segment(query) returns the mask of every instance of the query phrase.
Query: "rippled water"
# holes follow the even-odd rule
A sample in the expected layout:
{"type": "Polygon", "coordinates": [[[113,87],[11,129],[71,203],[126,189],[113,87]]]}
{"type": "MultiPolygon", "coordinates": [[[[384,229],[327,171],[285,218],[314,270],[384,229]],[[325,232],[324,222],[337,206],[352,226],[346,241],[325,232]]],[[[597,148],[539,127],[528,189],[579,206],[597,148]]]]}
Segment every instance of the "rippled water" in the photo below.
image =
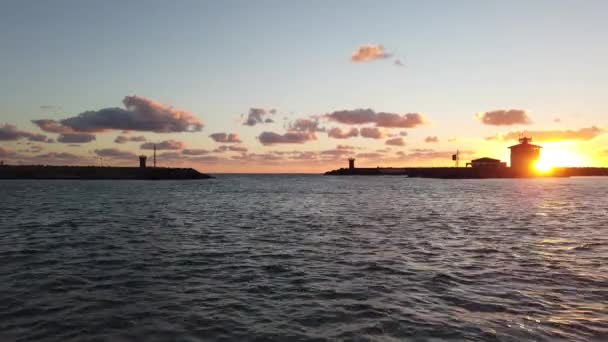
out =
{"type": "Polygon", "coordinates": [[[0,341],[155,341],[266,340],[287,341],[310,340],[498,340],[503,341],[608,340],[608,178],[520,180],[440,180],[382,177],[262,176],[222,176],[210,181],[0,181],[0,341]]]}

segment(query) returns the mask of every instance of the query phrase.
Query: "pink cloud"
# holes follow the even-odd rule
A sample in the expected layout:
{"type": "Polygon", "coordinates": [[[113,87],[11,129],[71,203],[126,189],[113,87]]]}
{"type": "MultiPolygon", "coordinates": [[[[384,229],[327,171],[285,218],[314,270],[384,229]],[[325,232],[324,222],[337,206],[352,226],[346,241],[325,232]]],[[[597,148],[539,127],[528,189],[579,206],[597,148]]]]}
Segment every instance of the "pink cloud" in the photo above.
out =
{"type": "Polygon", "coordinates": [[[5,125],[0,125],[0,141],[12,141],[22,139],[28,139],[29,141],[44,142],[48,140],[46,136],[42,134],[36,134],[18,130],[16,126],[8,124],[3,124],[5,125]]]}
{"type": "Polygon", "coordinates": [[[243,142],[240,139],[238,134],[234,133],[215,133],[210,135],[210,136],[215,142],[224,143],[239,143],[243,142]]]}
{"type": "Polygon", "coordinates": [[[73,143],[88,143],[92,141],[96,140],[96,136],[92,134],[86,133],[63,133],[65,134],[60,134],[58,138],[57,137],[57,142],[64,143],[72,144],[73,143]]]}
{"type": "Polygon", "coordinates": [[[345,139],[353,137],[357,137],[359,134],[359,130],[356,128],[352,128],[348,130],[342,130],[341,128],[335,127],[331,128],[328,132],[328,137],[334,138],[337,139],[345,139]]]}
{"type": "Polygon", "coordinates": [[[145,142],[146,140],[147,139],[143,136],[135,136],[129,137],[122,135],[120,135],[115,138],[114,142],[119,144],[123,144],[129,142],[145,142]]]}
{"type": "Polygon", "coordinates": [[[364,127],[360,129],[360,134],[362,137],[376,139],[381,139],[385,137],[386,133],[380,129],[376,127],[364,127]]]}
{"type": "Polygon", "coordinates": [[[482,113],[477,113],[477,118],[481,120],[484,124],[489,125],[501,126],[503,125],[530,124],[531,120],[527,114],[524,110],[514,109],[508,110],[498,110],[482,113]]]}
{"type": "Polygon", "coordinates": [[[501,141],[506,140],[511,140],[516,141],[523,136],[532,137],[533,141],[542,142],[567,141],[587,141],[593,139],[598,136],[605,134],[606,130],[593,125],[592,127],[584,128],[577,130],[556,130],[534,131],[514,131],[486,138],[486,140],[497,140],[501,141]]]}
{"type": "Polygon", "coordinates": [[[371,109],[357,109],[353,110],[346,110],[336,111],[325,115],[325,117],[331,121],[333,121],[345,124],[354,125],[373,123],[378,127],[397,128],[413,128],[425,124],[426,121],[423,115],[418,113],[410,113],[401,115],[394,113],[389,113],[381,112],[377,113],[371,109]]]}
{"type": "Polygon", "coordinates": [[[259,137],[260,142],[264,145],[283,144],[301,144],[309,141],[316,140],[315,134],[311,132],[305,132],[289,131],[284,134],[280,134],[272,132],[263,132],[259,137]]]}
{"type": "Polygon", "coordinates": [[[202,149],[186,149],[182,150],[182,152],[183,155],[188,155],[193,156],[204,155],[210,153],[208,150],[202,149]]]}
{"type": "Polygon", "coordinates": [[[385,142],[386,145],[397,146],[404,146],[405,144],[403,138],[399,137],[395,138],[389,139],[385,142]]]}
{"type": "Polygon", "coordinates": [[[363,45],[353,52],[351,57],[351,61],[356,63],[361,62],[371,61],[379,59],[385,59],[390,57],[391,55],[387,53],[382,45],[374,45],[368,44],[370,45],[363,45]]]}
{"type": "Polygon", "coordinates": [[[424,141],[427,143],[435,143],[439,142],[439,140],[437,136],[427,136],[424,141]]]}
{"type": "Polygon", "coordinates": [[[184,148],[185,146],[182,142],[173,140],[164,140],[166,141],[158,142],[157,143],[151,142],[145,143],[140,146],[140,148],[146,150],[150,150],[154,149],[155,144],[157,150],[180,150],[184,148]]]}

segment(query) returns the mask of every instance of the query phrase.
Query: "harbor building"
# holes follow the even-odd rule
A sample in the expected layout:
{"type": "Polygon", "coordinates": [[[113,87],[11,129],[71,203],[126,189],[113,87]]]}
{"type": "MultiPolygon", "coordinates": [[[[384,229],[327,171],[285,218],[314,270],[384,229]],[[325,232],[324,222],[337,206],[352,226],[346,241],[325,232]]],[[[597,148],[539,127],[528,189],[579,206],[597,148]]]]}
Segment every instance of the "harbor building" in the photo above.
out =
{"type": "Polygon", "coordinates": [[[501,162],[500,160],[486,157],[485,157],[473,160],[465,166],[470,166],[474,168],[505,168],[507,167],[506,162],[501,162]]]}
{"type": "Polygon", "coordinates": [[[537,145],[531,144],[532,139],[527,137],[523,137],[519,139],[520,144],[508,147],[511,151],[510,162],[510,167],[515,170],[523,172],[528,172],[533,170],[534,166],[540,158],[540,150],[542,147],[537,145]]]}
{"type": "Polygon", "coordinates": [[[349,169],[354,169],[355,167],[355,158],[350,158],[348,159],[349,165],[349,169]]]}

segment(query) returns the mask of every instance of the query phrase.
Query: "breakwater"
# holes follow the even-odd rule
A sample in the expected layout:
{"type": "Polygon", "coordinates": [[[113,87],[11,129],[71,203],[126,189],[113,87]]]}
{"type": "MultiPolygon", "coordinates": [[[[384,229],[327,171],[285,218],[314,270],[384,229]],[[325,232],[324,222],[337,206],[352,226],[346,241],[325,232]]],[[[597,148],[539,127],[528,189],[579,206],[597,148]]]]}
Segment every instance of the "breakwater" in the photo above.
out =
{"type": "Polygon", "coordinates": [[[6,166],[0,166],[0,179],[107,179],[111,180],[130,179],[135,180],[139,179],[148,180],[171,180],[200,179],[212,178],[210,175],[203,174],[192,168],[148,168],[126,167],[108,167],[86,166],[46,166],[28,165],[6,166]]]}
{"type": "Polygon", "coordinates": [[[379,167],[375,168],[343,168],[326,172],[325,175],[338,175],[342,176],[357,175],[367,175],[371,176],[388,175],[394,175],[411,177],[430,178],[461,179],[505,178],[557,177],[594,176],[608,176],[608,168],[584,167],[565,167],[555,168],[546,172],[522,172],[508,167],[502,168],[467,168],[445,167],[432,167],[388,168],[379,167]]]}

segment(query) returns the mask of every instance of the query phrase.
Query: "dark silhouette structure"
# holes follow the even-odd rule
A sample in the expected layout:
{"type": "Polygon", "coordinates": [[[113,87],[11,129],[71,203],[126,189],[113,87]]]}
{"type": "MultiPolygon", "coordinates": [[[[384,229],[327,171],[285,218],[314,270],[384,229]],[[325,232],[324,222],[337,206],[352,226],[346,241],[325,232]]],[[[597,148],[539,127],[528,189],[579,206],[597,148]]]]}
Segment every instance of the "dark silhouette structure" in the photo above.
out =
{"type": "Polygon", "coordinates": [[[140,155],[139,158],[139,167],[142,168],[146,168],[146,164],[147,156],[143,155],[140,155]]]}
{"type": "Polygon", "coordinates": [[[510,167],[515,170],[519,172],[530,172],[534,169],[534,165],[537,163],[540,158],[540,150],[542,147],[537,145],[531,144],[532,139],[527,137],[523,137],[519,139],[520,144],[508,147],[511,151],[510,162],[511,162],[510,167]]]}
{"type": "Polygon", "coordinates": [[[355,160],[354,158],[350,158],[348,159],[349,163],[349,169],[355,169],[355,160]]]}
{"type": "Polygon", "coordinates": [[[473,160],[469,163],[467,163],[467,166],[470,166],[474,168],[506,168],[507,166],[505,162],[501,162],[500,160],[486,157],[485,157],[473,160]]]}
{"type": "MultiPolygon", "coordinates": [[[[608,168],[584,167],[557,167],[548,172],[538,173],[533,169],[540,157],[541,146],[531,144],[531,138],[523,137],[518,145],[511,146],[511,167],[507,167],[506,163],[496,159],[486,157],[473,160],[464,167],[397,167],[355,168],[354,158],[349,158],[349,167],[326,172],[325,175],[397,175],[411,177],[465,179],[500,178],[556,177],[591,176],[608,176],[608,168]]],[[[458,161],[459,153],[452,155],[452,160],[458,161]]]]}

